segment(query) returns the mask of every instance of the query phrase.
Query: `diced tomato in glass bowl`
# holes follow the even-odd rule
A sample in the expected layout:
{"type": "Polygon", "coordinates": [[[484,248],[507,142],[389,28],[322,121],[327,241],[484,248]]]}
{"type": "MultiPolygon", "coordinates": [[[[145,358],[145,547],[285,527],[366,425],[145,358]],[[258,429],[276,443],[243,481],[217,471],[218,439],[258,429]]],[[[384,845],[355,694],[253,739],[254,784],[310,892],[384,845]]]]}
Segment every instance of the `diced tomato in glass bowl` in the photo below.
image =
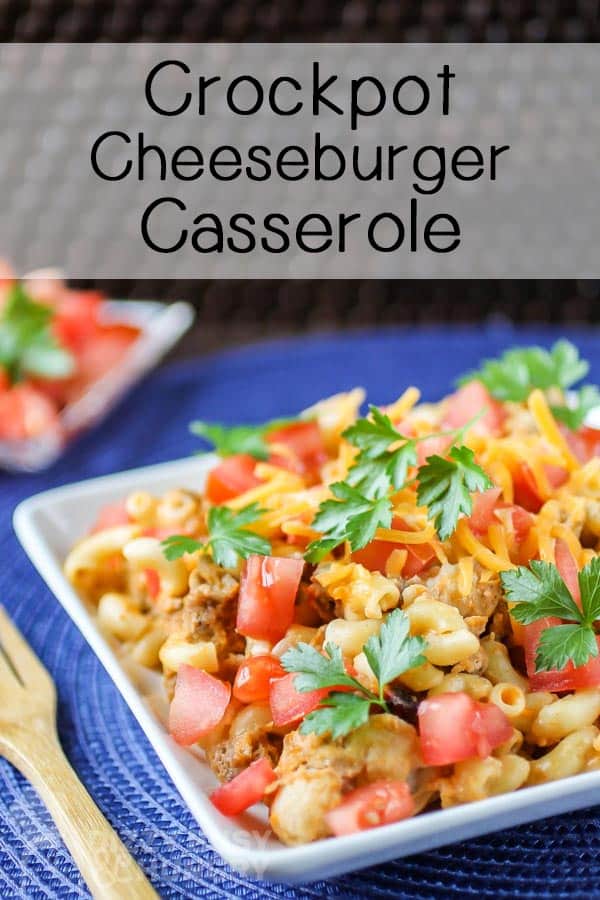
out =
{"type": "Polygon", "coordinates": [[[164,354],[190,325],[193,317],[191,307],[180,303],[167,307],[157,303],[109,301],[98,291],[72,289],[66,285],[56,271],[40,271],[18,282],[7,263],[0,262],[0,469],[35,471],[53,463],[70,437],[97,421],[131,385],[164,354]]]}

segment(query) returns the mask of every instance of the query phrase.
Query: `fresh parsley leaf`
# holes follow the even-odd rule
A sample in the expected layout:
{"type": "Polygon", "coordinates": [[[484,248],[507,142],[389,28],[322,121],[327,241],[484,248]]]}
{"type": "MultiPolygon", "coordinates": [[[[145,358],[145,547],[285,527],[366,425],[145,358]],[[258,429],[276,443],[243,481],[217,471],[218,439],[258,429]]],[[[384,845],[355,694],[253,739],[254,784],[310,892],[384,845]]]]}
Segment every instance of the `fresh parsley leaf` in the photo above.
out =
{"type": "Polygon", "coordinates": [[[378,527],[390,528],[392,517],[392,508],[389,496],[371,499],[366,497],[346,482],[337,482],[330,486],[335,499],[323,501],[312,523],[314,528],[322,533],[323,537],[309,544],[304,557],[310,562],[319,562],[334,548],[345,541],[349,541],[352,550],[359,550],[371,541],[378,527]]]}
{"type": "Polygon", "coordinates": [[[268,555],[271,551],[271,545],[267,540],[247,530],[244,526],[256,521],[263,512],[255,502],[236,513],[227,507],[221,506],[212,507],[208,514],[208,524],[209,538],[204,544],[188,537],[173,534],[162,542],[163,552],[167,559],[172,560],[179,558],[186,553],[211,548],[214,561],[223,568],[235,568],[240,558],[247,558],[250,554],[268,555]]]}
{"type": "Polygon", "coordinates": [[[19,282],[11,286],[4,308],[0,316],[0,366],[5,368],[12,382],[18,381],[27,375],[51,378],[60,378],[69,376],[74,370],[74,361],[72,355],[59,345],[51,330],[53,312],[51,308],[33,301],[25,291],[19,282]]]}
{"type": "Polygon", "coordinates": [[[475,461],[473,450],[465,446],[452,447],[448,459],[435,455],[428,457],[425,465],[418,469],[418,479],[417,500],[420,506],[427,506],[428,518],[433,520],[439,536],[443,541],[454,532],[460,514],[470,515],[472,511],[471,492],[482,492],[492,487],[492,482],[484,471],[475,461]]]}
{"type": "Polygon", "coordinates": [[[350,687],[352,692],[333,691],[325,697],[317,708],[306,716],[300,728],[301,733],[331,734],[334,739],[345,735],[366,722],[372,705],[379,706],[383,711],[390,712],[384,697],[385,685],[409,669],[422,664],[426,660],[422,654],[426,644],[422,638],[409,636],[409,619],[404,612],[397,609],[390,614],[382,625],[378,636],[372,636],[363,647],[363,651],[378,682],[379,695],[372,693],[346,671],[341,649],[336,644],[326,644],[323,653],[302,642],[281,656],[281,663],[287,672],[296,673],[294,683],[297,691],[306,692],[327,688],[350,687]]]}
{"type": "Polygon", "coordinates": [[[479,370],[471,372],[459,379],[459,383],[464,383],[475,379],[481,381],[495,398],[503,401],[524,402],[534,388],[545,390],[552,387],[566,390],[585,377],[589,369],[589,364],[580,358],[577,348],[570,341],[562,340],[555,343],[550,351],[538,346],[511,349],[502,354],[498,359],[484,360],[479,370]]]}
{"type": "Polygon", "coordinates": [[[281,658],[281,662],[286,671],[298,673],[294,681],[296,689],[301,692],[307,692],[324,688],[346,686],[362,690],[362,686],[347,673],[339,645],[329,643],[324,646],[324,653],[320,653],[317,649],[301,641],[300,643],[286,651],[281,658]]]}
{"type": "Polygon", "coordinates": [[[569,398],[569,404],[565,406],[552,406],[551,409],[554,417],[563,423],[571,430],[576,430],[582,426],[589,412],[594,408],[600,406],[600,390],[594,385],[583,385],[576,393],[575,391],[573,398],[569,398]]]}
{"type": "Polygon", "coordinates": [[[600,557],[595,557],[581,571],[578,578],[581,596],[581,610],[570,593],[554,564],[541,561],[531,561],[530,568],[522,567],[501,573],[501,580],[508,600],[515,604],[511,611],[512,616],[525,625],[553,615],[569,622],[545,628],[541,633],[536,654],[536,671],[562,670],[570,660],[574,666],[583,666],[593,657],[599,655],[594,624],[600,617],[600,557]]]}
{"type": "Polygon", "coordinates": [[[263,512],[256,502],[244,508],[237,513],[224,506],[215,506],[210,509],[208,515],[209,541],[214,560],[217,564],[226,568],[234,568],[237,564],[240,557],[246,559],[250,554],[269,555],[271,551],[271,546],[268,540],[247,530],[244,526],[256,521],[263,512]]]}
{"type": "Polygon", "coordinates": [[[359,419],[342,433],[342,437],[363,452],[367,458],[375,458],[386,452],[391,444],[398,441],[407,441],[406,437],[396,430],[390,418],[375,406],[371,405],[369,409],[371,418],[363,418],[359,419]]]}
{"type": "Polygon", "coordinates": [[[237,454],[247,454],[259,460],[267,460],[269,452],[260,427],[246,426],[238,426],[228,427],[215,423],[196,421],[190,424],[190,431],[194,434],[202,437],[214,445],[215,451],[220,455],[224,457],[237,454]]]}
{"type": "Polygon", "coordinates": [[[418,637],[411,637],[409,633],[410,624],[407,616],[401,610],[395,610],[388,617],[382,626],[378,635],[370,636],[363,649],[370,667],[378,681],[382,692],[384,686],[406,671],[422,664],[426,661],[422,653],[426,645],[425,639],[418,637]]]}
{"type": "Polygon", "coordinates": [[[586,376],[589,370],[589,363],[585,360],[581,359],[577,347],[567,340],[560,340],[554,344],[551,352],[551,356],[553,360],[554,364],[557,385],[564,389],[568,389],[586,376]]]}
{"type": "Polygon", "coordinates": [[[582,604],[585,621],[591,624],[600,618],[600,555],[592,559],[581,571],[578,578],[579,582],[582,604]]]}
{"type": "Polygon", "coordinates": [[[541,618],[555,616],[580,621],[581,613],[560,575],[556,566],[548,562],[537,560],[532,560],[529,568],[523,566],[499,573],[508,600],[516,604],[511,611],[511,615],[522,624],[529,624],[541,618]]]}
{"type": "Polygon", "coordinates": [[[415,466],[417,462],[416,442],[409,439],[404,445],[392,451],[387,451],[375,459],[361,452],[347,474],[347,482],[358,489],[366,497],[374,499],[384,496],[392,487],[396,490],[400,489],[406,482],[409,468],[415,466]]]}
{"type": "Polygon", "coordinates": [[[371,499],[379,498],[385,495],[392,487],[397,490],[406,482],[408,469],[417,464],[416,442],[400,433],[393,425],[389,417],[374,406],[370,406],[370,418],[360,419],[344,431],[342,436],[361,451],[347,474],[347,482],[358,489],[363,495],[371,499]],[[402,442],[400,446],[390,451],[389,446],[402,442]]]}
{"type": "Polygon", "coordinates": [[[305,717],[300,727],[300,733],[330,734],[333,740],[345,736],[368,721],[372,700],[367,697],[350,693],[332,692],[319,706],[305,717]]]}
{"type": "Polygon", "coordinates": [[[575,667],[585,665],[589,659],[598,655],[598,650],[595,632],[591,626],[576,624],[562,624],[545,629],[541,633],[536,653],[536,672],[562,670],[570,660],[575,667]]]}
{"type": "Polygon", "coordinates": [[[164,555],[169,562],[180,558],[187,553],[191,553],[204,548],[204,544],[187,536],[174,534],[164,539],[161,543],[162,550],[164,555]]]}
{"type": "Polygon", "coordinates": [[[238,425],[229,427],[218,423],[212,423],[201,421],[194,421],[189,426],[192,433],[201,437],[213,444],[216,452],[221,456],[225,457],[238,454],[247,454],[258,460],[267,460],[272,450],[265,439],[269,432],[293,423],[300,420],[291,418],[285,419],[281,418],[259,425],[238,425]]]}

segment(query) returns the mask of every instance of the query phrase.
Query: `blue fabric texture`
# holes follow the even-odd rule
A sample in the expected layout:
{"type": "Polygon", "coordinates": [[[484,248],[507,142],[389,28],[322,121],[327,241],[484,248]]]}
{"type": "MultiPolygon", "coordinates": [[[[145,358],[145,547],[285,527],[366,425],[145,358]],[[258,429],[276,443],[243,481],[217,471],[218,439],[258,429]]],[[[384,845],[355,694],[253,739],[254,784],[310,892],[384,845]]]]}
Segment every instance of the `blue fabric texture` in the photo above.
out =
{"type": "MultiPolygon", "coordinates": [[[[462,898],[466,897],[583,898],[600,896],[600,814],[593,808],[490,835],[325,882],[296,887],[254,882],[232,871],[211,849],[110,679],[65,613],[32,568],[12,533],[11,514],[18,501],[43,489],[81,479],[189,455],[198,443],[187,431],[187,422],[198,417],[234,422],[255,421],[292,413],[327,395],[362,383],[374,402],[391,402],[409,382],[420,385],[425,399],[434,399],[449,390],[454,377],[509,345],[534,341],[549,344],[560,335],[550,328],[518,331],[501,324],[476,329],[466,328],[378,332],[271,343],[157,371],[123,403],[99,429],[79,440],[53,469],[37,476],[0,475],[0,598],[55,678],[59,695],[59,730],[66,753],[95,799],[165,898],[348,898],[462,898]]],[[[0,897],[5,898],[87,897],[87,890],[33,789],[4,761],[0,761],[0,897]]],[[[584,329],[568,333],[592,364],[591,380],[600,382],[599,340],[596,332],[584,329]]]]}

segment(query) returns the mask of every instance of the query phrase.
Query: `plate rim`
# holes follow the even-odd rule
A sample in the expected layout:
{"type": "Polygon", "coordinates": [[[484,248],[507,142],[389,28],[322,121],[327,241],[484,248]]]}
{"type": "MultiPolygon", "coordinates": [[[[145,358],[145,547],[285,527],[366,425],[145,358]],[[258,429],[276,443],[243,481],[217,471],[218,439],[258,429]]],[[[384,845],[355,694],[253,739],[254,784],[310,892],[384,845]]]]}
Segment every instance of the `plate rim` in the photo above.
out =
{"type": "Polygon", "coordinates": [[[147,479],[176,476],[178,471],[196,468],[200,480],[217,457],[209,453],[93,477],[40,492],[20,502],[13,513],[13,526],[19,542],[46,585],[86,640],[127,704],[201,829],[217,852],[235,869],[247,877],[291,883],[304,883],[343,874],[373,865],[487,834],[564,812],[572,811],[600,803],[600,769],[443,810],[436,810],[396,823],[348,836],[322,840],[295,847],[264,848],[243,826],[221,816],[187,773],[189,766],[208,765],[173,742],[134,684],[109,642],[102,635],[84,604],[64,576],[56,555],[50,546],[38,517],[65,501],[75,503],[84,495],[101,497],[103,492],[116,493],[128,482],[140,480],[151,489],[147,479]]]}

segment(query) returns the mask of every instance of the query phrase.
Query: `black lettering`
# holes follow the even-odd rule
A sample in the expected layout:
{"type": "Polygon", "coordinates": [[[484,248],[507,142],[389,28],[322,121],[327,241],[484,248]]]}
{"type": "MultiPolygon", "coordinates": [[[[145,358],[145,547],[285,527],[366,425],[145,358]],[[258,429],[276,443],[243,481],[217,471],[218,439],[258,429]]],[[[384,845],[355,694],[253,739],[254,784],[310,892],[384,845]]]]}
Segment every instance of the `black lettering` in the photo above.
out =
{"type": "Polygon", "coordinates": [[[331,223],[327,217],[321,214],[312,213],[301,217],[296,228],[296,241],[301,250],[310,253],[318,253],[326,250],[332,245],[332,228],[331,223]],[[312,237],[319,238],[325,238],[325,241],[317,246],[310,246],[305,240],[312,237]],[[311,227],[311,220],[322,225],[322,229],[315,228],[311,227]]]}
{"type": "Polygon", "coordinates": [[[233,214],[230,220],[230,225],[232,232],[245,236],[247,239],[247,243],[241,246],[236,244],[231,236],[227,238],[227,245],[230,250],[239,253],[248,253],[253,251],[256,246],[256,239],[253,232],[246,228],[241,227],[238,223],[244,221],[250,225],[255,225],[255,220],[253,216],[243,213],[233,214]]]}
{"type": "Polygon", "coordinates": [[[173,110],[167,110],[159,106],[155,101],[153,94],[153,86],[155,77],[164,69],[169,66],[173,66],[178,68],[186,74],[190,74],[190,69],[186,64],[178,60],[165,60],[153,67],[147,77],[145,84],[145,95],[146,101],[152,110],[160,115],[167,116],[176,116],[182,113],[189,107],[192,97],[191,92],[187,91],[180,106],[173,110]]]}
{"type": "Polygon", "coordinates": [[[460,243],[460,227],[458,222],[451,214],[438,214],[431,217],[427,222],[424,229],[424,242],[428,249],[437,253],[449,253],[456,249],[460,243]],[[436,237],[441,238],[453,238],[450,244],[444,247],[435,244],[432,239],[436,237]],[[433,230],[437,223],[444,221],[449,225],[448,229],[433,230]]]}
{"type": "Polygon", "coordinates": [[[91,150],[91,165],[94,173],[103,180],[112,181],[124,180],[130,172],[132,167],[132,161],[128,159],[123,169],[119,174],[111,175],[105,172],[98,163],[98,152],[104,141],[112,137],[118,137],[127,144],[131,144],[131,139],[126,133],[119,131],[108,131],[98,137],[94,143],[91,150]]]}
{"type": "Polygon", "coordinates": [[[141,221],[141,233],[144,241],[149,248],[159,253],[172,253],[178,251],[185,243],[187,239],[188,233],[187,229],[182,229],[178,240],[171,247],[163,247],[157,244],[150,236],[148,227],[150,218],[156,208],[167,203],[171,203],[178,207],[181,211],[186,211],[186,207],[184,203],[176,198],[170,197],[158,198],[149,205],[144,212],[141,221]]]}
{"type": "Polygon", "coordinates": [[[303,108],[303,102],[299,100],[293,105],[284,110],[277,102],[277,92],[280,86],[285,83],[289,84],[297,91],[301,91],[302,87],[298,80],[289,76],[281,76],[274,79],[269,89],[269,103],[274,112],[278,115],[283,116],[288,116],[296,114],[303,108]]]}
{"type": "Polygon", "coordinates": [[[288,217],[282,214],[273,213],[267,215],[264,220],[264,227],[266,231],[281,237],[281,244],[274,246],[268,242],[266,237],[261,237],[261,245],[264,250],[271,253],[284,253],[290,248],[290,241],[289,236],[283,228],[278,228],[273,224],[276,219],[286,226],[290,224],[288,217]]]}
{"type": "Polygon", "coordinates": [[[222,223],[219,217],[212,213],[204,213],[197,216],[193,221],[193,225],[201,225],[205,220],[209,223],[197,229],[192,233],[191,240],[192,247],[198,252],[204,254],[213,252],[222,253],[224,248],[224,240],[222,223]],[[209,235],[214,235],[214,243],[207,246],[201,245],[201,239],[204,234],[209,235]]]}

